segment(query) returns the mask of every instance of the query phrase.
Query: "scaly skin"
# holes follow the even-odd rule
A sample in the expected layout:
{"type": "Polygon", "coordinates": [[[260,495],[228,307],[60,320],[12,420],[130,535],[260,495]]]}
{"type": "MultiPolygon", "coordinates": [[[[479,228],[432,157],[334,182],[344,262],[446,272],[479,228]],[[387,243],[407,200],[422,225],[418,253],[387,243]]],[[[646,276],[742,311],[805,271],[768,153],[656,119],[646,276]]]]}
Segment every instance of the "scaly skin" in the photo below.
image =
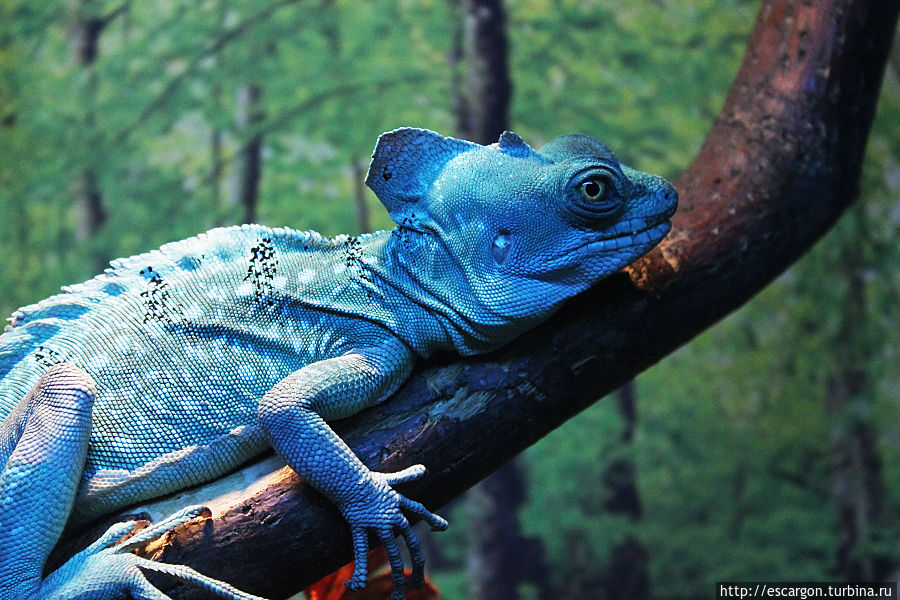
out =
{"type": "Polygon", "coordinates": [[[665,236],[678,196],[663,179],[624,167],[602,144],[587,136],[562,136],[536,152],[513,133],[504,133],[497,145],[481,146],[417,129],[399,129],[380,136],[366,180],[399,225],[393,231],[327,240],[314,233],[250,226],[217,229],[153,252],[113,262],[107,273],[15,313],[0,343],[0,598],[114,598],[129,592],[137,598],[165,598],[143,578],[142,570],[166,571],[233,599],[252,597],[185,568],[141,560],[130,551],[193,516],[204,514],[202,507],[190,507],[119,544],[135,524],[119,524],[90,547],[43,580],[43,564],[67,521],[76,523],[219,476],[271,446],[305,479],[334,502],[350,524],[357,566],[348,587],[364,587],[370,531],[388,548],[397,600],[404,597],[403,563],[395,537],[402,536],[411,551],[414,583],[423,581],[424,558],[405,514],[424,519],[435,529],[446,528],[446,521],[391,489],[394,484],[424,475],[421,464],[394,474],[369,472],[327,423],[387,399],[409,375],[416,358],[445,348],[467,355],[493,350],[550,316],[564,300],[644,254],[665,236]]]}

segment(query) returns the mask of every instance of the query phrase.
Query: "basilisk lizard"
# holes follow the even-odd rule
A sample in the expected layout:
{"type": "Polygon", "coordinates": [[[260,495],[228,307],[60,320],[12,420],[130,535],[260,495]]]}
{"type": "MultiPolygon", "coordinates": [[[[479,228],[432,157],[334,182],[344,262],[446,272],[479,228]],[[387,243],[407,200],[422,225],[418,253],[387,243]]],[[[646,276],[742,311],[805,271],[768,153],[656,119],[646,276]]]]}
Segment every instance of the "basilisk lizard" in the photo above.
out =
{"type": "Polygon", "coordinates": [[[396,538],[403,537],[411,552],[414,580],[422,581],[424,558],[406,515],[423,519],[435,529],[446,528],[445,520],[391,488],[395,483],[423,476],[425,468],[417,464],[397,473],[370,472],[327,424],[389,398],[409,374],[416,358],[444,348],[466,355],[494,350],[550,316],[568,298],[651,250],[667,233],[678,195],[664,179],[623,166],[603,144],[585,135],[562,136],[536,151],[514,133],[504,133],[497,144],[484,146],[406,127],[380,136],[366,180],[398,225],[391,231],[326,239],[315,233],[248,225],[218,229],[113,263],[104,274],[14,313],[0,345],[0,600],[79,598],[96,600],[124,595],[157,600],[166,597],[146,580],[141,570],[166,572],[199,583],[227,598],[253,597],[182,566],[152,562],[134,555],[134,549],[205,510],[191,506],[119,543],[136,525],[118,522],[96,542],[44,578],[45,561],[66,523],[82,523],[129,505],[219,477],[272,446],[298,474],[335,503],[350,525],[357,564],[348,587],[364,587],[370,532],[387,547],[397,599],[404,597],[403,563],[396,538]]]}

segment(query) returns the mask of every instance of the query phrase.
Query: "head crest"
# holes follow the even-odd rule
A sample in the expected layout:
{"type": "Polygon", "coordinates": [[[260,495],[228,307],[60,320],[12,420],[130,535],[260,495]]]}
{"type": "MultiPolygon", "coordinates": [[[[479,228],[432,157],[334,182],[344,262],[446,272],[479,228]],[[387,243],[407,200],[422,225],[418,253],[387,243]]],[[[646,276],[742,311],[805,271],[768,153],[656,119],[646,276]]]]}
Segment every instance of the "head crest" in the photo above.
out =
{"type": "Polygon", "coordinates": [[[395,219],[426,194],[428,189],[448,162],[460,154],[481,147],[477,144],[453,138],[444,137],[432,131],[414,128],[400,128],[380,135],[376,144],[365,182],[375,193],[395,219]]]}

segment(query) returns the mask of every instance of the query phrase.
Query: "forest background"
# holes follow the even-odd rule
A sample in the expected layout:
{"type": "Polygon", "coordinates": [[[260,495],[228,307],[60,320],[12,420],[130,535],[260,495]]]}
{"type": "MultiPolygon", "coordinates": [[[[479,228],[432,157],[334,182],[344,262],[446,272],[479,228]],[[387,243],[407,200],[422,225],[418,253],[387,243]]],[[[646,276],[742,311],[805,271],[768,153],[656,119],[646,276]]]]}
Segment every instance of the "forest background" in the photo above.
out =
{"type": "MultiPolygon", "coordinates": [[[[896,578],[900,565],[900,346],[897,233],[900,228],[900,51],[895,40],[864,165],[861,200],[811,252],[746,306],[531,448],[471,497],[447,507],[451,531],[427,538],[432,576],[447,599],[480,597],[479,581],[506,576],[520,598],[708,598],[718,580],[831,580],[896,578]],[[485,560],[485,534],[503,540],[507,561],[485,560]],[[493,498],[509,518],[485,517],[493,498]]],[[[0,313],[5,314],[94,275],[112,258],[134,254],[212,227],[253,221],[334,235],[392,227],[375,196],[361,185],[374,140],[383,131],[410,124],[450,134],[461,130],[460,99],[469,57],[461,47],[467,1],[306,0],[81,0],[36,2],[0,0],[0,313]]],[[[675,179],[693,157],[718,110],[739,63],[759,3],[754,0],[509,0],[505,6],[512,90],[509,125],[536,148],[558,134],[584,132],[604,140],[625,163],[675,179]]]]}

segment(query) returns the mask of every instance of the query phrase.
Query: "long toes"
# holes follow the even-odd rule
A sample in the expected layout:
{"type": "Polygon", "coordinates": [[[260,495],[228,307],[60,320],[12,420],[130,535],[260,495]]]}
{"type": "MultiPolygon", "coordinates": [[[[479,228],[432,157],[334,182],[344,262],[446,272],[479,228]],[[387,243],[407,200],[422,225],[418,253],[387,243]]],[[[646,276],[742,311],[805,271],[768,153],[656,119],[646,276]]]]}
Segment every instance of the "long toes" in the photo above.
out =
{"type": "Polygon", "coordinates": [[[353,573],[351,579],[345,582],[345,586],[351,590],[357,590],[361,589],[366,585],[367,577],[367,570],[368,552],[369,550],[367,533],[362,529],[355,529],[352,533],[355,564],[353,573]]]}
{"type": "Polygon", "coordinates": [[[225,582],[217,580],[202,574],[189,567],[182,565],[154,562],[143,558],[135,557],[138,565],[143,569],[169,575],[197,585],[223,598],[230,600],[265,600],[257,596],[244,592],[225,582]]]}
{"type": "Polygon", "coordinates": [[[136,534],[121,546],[120,552],[127,552],[139,547],[144,544],[159,537],[163,534],[188,521],[198,516],[202,516],[206,518],[211,516],[210,510],[204,506],[197,505],[186,507],[173,514],[159,522],[150,526],[136,534]]]}
{"type": "Polygon", "coordinates": [[[407,520],[404,517],[398,526],[409,550],[412,564],[411,586],[417,588],[425,584],[424,568],[425,562],[425,557],[418,539],[412,530],[407,520]]]}
{"type": "MultiPolygon", "coordinates": [[[[393,595],[399,592],[403,594],[405,587],[405,576],[403,560],[397,543],[391,531],[386,529],[378,531],[378,536],[386,551],[390,565],[391,571],[391,577],[393,585],[393,595]]],[[[406,595],[400,595],[401,598],[406,595]]]]}
{"type": "Polygon", "coordinates": [[[425,465],[418,464],[394,473],[379,473],[383,481],[392,486],[396,484],[416,480],[426,475],[428,470],[423,466],[425,465]]]}
{"type": "Polygon", "coordinates": [[[437,531],[442,531],[447,529],[448,523],[445,519],[431,512],[420,503],[413,501],[401,496],[400,502],[402,507],[423,520],[428,523],[432,530],[437,531]]]}
{"type": "Polygon", "coordinates": [[[108,528],[104,534],[93,543],[87,550],[92,553],[98,552],[109,547],[113,546],[128,534],[132,532],[141,522],[135,521],[127,521],[113,524],[108,528]]]}

